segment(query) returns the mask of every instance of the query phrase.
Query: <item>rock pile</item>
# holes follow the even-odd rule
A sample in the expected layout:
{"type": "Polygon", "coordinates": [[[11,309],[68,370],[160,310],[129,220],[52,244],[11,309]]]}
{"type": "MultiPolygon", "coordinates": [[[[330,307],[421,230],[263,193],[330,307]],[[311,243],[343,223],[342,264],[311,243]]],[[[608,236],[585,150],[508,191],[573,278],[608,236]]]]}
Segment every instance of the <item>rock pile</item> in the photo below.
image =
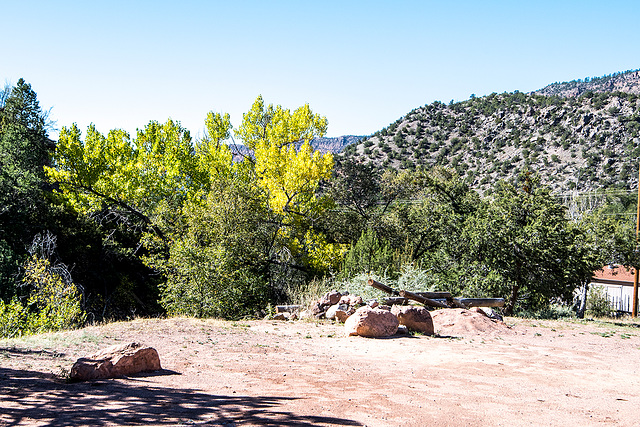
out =
{"type": "Polygon", "coordinates": [[[363,305],[363,299],[359,296],[351,295],[347,292],[329,291],[315,303],[308,312],[302,314],[302,317],[306,317],[325,318],[345,322],[348,317],[355,313],[357,309],[363,305]]]}
{"type": "Polygon", "coordinates": [[[299,318],[319,319],[324,318],[344,323],[346,336],[383,337],[389,336],[409,330],[429,335],[436,333],[442,335],[462,335],[510,332],[509,328],[502,322],[499,314],[491,309],[474,307],[468,310],[447,308],[430,311],[425,307],[420,305],[380,305],[374,300],[364,302],[362,297],[350,294],[346,292],[330,291],[325,294],[307,310],[299,312],[300,306],[279,306],[280,312],[273,319],[292,320],[299,318]]]}

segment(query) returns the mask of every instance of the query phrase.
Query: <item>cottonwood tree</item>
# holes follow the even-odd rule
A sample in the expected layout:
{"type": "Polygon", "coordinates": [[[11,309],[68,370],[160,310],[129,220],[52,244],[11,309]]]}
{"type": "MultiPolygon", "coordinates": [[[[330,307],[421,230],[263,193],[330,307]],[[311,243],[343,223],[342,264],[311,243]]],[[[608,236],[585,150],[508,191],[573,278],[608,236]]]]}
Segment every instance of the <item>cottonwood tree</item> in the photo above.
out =
{"type": "Polygon", "coordinates": [[[133,138],[122,130],[114,130],[104,136],[91,125],[84,139],[76,125],[62,129],[53,167],[47,168],[48,175],[56,183],[63,198],[78,211],[97,220],[107,217],[116,218],[124,227],[140,234],[138,252],[147,264],[162,272],[166,280],[162,288],[162,302],[169,312],[206,316],[214,315],[231,316],[229,309],[241,300],[229,296],[245,294],[244,301],[264,302],[265,298],[282,299],[282,287],[296,270],[304,276],[322,274],[338,264],[343,251],[342,247],[328,243],[322,233],[314,228],[314,224],[332,202],[316,194],[319,182],[330,177],[333,162],[332,155],[322,155],[312,150],[309,140],[326,132],[326,119],[312,112],[308,105],[291,111],[280,106],[265,106],[260,96],[245,117],[236,134],[252,152],[243,162],[234,162],[225,141],[232,134],[229,115],[209,113],[205,121],[206,131],[204,138],[194,142],[187,131],[171,119],[163,124],[152,121],[133,138]]]}

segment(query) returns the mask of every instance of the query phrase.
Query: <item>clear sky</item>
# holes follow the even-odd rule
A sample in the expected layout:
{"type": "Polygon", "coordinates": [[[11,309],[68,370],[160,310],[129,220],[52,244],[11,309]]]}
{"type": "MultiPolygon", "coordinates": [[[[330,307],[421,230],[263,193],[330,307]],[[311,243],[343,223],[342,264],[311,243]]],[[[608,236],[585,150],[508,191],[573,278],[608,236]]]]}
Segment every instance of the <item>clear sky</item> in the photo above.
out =
{"type": "Polygon", "coordinates": [[[43,108],[50,109],[58,128],[76,122],[83,131],[92,121],[102,133],[117,127],[133,133],[151,120],[178,120],[196,136],[202,131],[207,111],[230,113],[235,127],[260,93],[267,102],[293,109],[306,103],[329,120],[328,136],[372,134],[417,107],[436,101],[458,101],[495,92],[532,91],[551,83],[640,68],[640,1],[576,1],[487,1],[401,1],[329,1],[231,1],[134,1],[13,1],[0,0],[2,39],[0,46],[0,80],[13,84],[21,77],[33,85],[43,108]]]}

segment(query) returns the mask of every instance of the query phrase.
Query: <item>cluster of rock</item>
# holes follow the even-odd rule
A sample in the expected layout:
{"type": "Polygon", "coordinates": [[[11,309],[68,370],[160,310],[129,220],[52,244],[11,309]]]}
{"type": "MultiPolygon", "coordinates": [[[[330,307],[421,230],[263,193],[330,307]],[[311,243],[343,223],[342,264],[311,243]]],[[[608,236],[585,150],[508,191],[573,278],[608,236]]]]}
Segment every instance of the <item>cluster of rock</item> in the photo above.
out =
{"type": "Polygon", "coordinates": [[[401,306],[397,305],[391,306],[381,305],[375,300],[364,301],[362,297],[355,295],[351,295],[347,292],[330,291],[324,295],[308,309],[300,312],[294,308],[291,313],[284,311],[275,315],[274,319],[289,320],[294,320],[299,318],[318,319],[324,318],[337,321],[345,324],[345,331],[347,335],[356,335],[370,337],[381,337],[395,335],[401,326],[411,330],[427,334],[434,334],[434,329],[429,312],[426,308],[419,306],[401,306]]]}
{"type": "Polygon", "coordinates": [[[434,334],[434,326],[430,313],[425,307],[419,306],[403,306],[395,305],[391,307],[387,306],[379,306],[375,307],[365,306],[358,309],[350,316],[346,319],[344,327],[346,335],[350,336],[379,337],[391,336],[396,334],[400,326],[404,326],[407,329],[430,335],[434,334]]]}
{"type": "Polygon", "coordinates": [[[326,293],[308,309],[301,311],[302,306],[278,306],[279,312],[272,318],[280,320],[315,319],[324,318],[344,323],[346,336],[383,337],[390,336],[410,330],[432,336],[436,330],[440,333],[451,334],[479,334],[502,331],[509,328],[502,322],[501,316],[489,308],[474,307],[470,309],[441,309],[431,312],[423,306],[417,305],[380,305],[377,300],[364,301],[362,297],[343,292],[333,291],[326,293]]]}
{"type": "MultiPolygon", "coordinates": [[[[306,317],[325,318],[332,320],[337,320],[341,322],[345,322],[347,318],[356,312],[356,310],[364,304],[362,297],[354,295],[351,295],[347,292],[330,291],[325,294],[317,303],[313,305],[309,311],[305,313],[306,317]]],[[[373,299],[369,304],[377,304],[373,299]]]]}

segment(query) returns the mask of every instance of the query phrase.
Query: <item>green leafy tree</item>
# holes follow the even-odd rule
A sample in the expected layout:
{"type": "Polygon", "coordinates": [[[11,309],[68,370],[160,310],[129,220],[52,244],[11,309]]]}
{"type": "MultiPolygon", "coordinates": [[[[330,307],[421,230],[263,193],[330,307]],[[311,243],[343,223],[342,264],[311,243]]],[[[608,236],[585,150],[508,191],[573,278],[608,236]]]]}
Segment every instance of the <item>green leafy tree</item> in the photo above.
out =
{"type": "MultiPolygon", "coordinates": [[[[320,182],[331,177],[333,166],[332,154],[323,154],[313,150],[310,144],[312,138],[325,135],[327,127],[327,119],[312,112],[307,104],[292,111],[279,106],[265,105],[262,97],[258,97],[249,111],[243,115],[243,122],[235,133],[253,153],[253,157],[246,160],[245,165],[257,185],[265,193],[268,211],[273,214],[277,224],[276,231],[272,238],[273,243],[269,249],[271,266],[277,271],[292,268],[306,275],[322,275],[329,271],[338,269],[345,247],[327,241],[326,237],[315,224],[332,204],[330,198],[318,194],[320,182]]],[[[265,276],[277,288],[282,284],[276,284],[270,273],[265,276]]]]}
{"type": "Polygon", "coordinates": [[[180,219],[183,223],[171,236],[170,257],[156,260],[158,268],[165,273],[167,280],[162,287],[162,303],[169,313],[202,317],[214,317],[235,318],[252,315],[275,297],[265,278],[267,272],[269,248],[274,233],[275,221],[270,221],[269,213],[265,208],[265,195],[254,185],[235,175],[214,181],[205,201],[190,202],[184,209],[180,219]]]}
{"type": "Polygon", "coordinates": [[[369,229],[362,232],[361,236],[352,246],[346,254],[342,274],[347,279],[362,273],[370,274],[385,275],[389,269],[393,267],[394,256],[389,244],[379,239],[374,230],[369,229]]]}
{"type": "Polygon", "coordinates": [[[113,130],[106,137],[90,126],[84,139],[76,125],[62,129],[53,165],[45,170],[59,189],[59,194],[67,205],[101,225],[121,230],[137,245],[127,256],[134,255],[164,274],[165,283],[161,285],[162,305],[171,313],[228,317],[247,313],[266,300],[274,301],[282,298],[284,288],[293,281],[324,274],[340,264],[344,246],[328,242],[315,223],[331,205],[331,200],[318,194],[319,183],[330,176],[333,163],[332,155],[322,155],[311,150],[310,139],[326,132],[326,119],[312,113],[308,105],[292,111],[281,107],[265,106],[259,97],[236,133],[251,150],[251,156],[235,164],[225,141],[231,134],[230,116],[210,113],[205,120],[206,132],[203,138],[194,142],[180,124],[171,120],[163,124],[151,122],[132,139],[125,131],[113,130]]]}
{"type": "Polygon", "coordinates": [[[521,179],[521,189],[504,182],[498,183],[493,199],[482,204],[475,215],[468,221],[463,237],[469,244],[469,254],[474,262],[474,267],[484,275],[493,274],[495,281],[486,290],[496,296],[501,296],[507,298],[505,313],[511,315],[518,304],[523,304],[529,308],[547,305],[552,298],[561,298],[567,301],[571,300],[575,282],[568,280],[566,274],[568,256],[572,241],[564,207],[550,196],[548,188],[538,186],[538,179],[528,174],[522,174],[521,179]]]}

